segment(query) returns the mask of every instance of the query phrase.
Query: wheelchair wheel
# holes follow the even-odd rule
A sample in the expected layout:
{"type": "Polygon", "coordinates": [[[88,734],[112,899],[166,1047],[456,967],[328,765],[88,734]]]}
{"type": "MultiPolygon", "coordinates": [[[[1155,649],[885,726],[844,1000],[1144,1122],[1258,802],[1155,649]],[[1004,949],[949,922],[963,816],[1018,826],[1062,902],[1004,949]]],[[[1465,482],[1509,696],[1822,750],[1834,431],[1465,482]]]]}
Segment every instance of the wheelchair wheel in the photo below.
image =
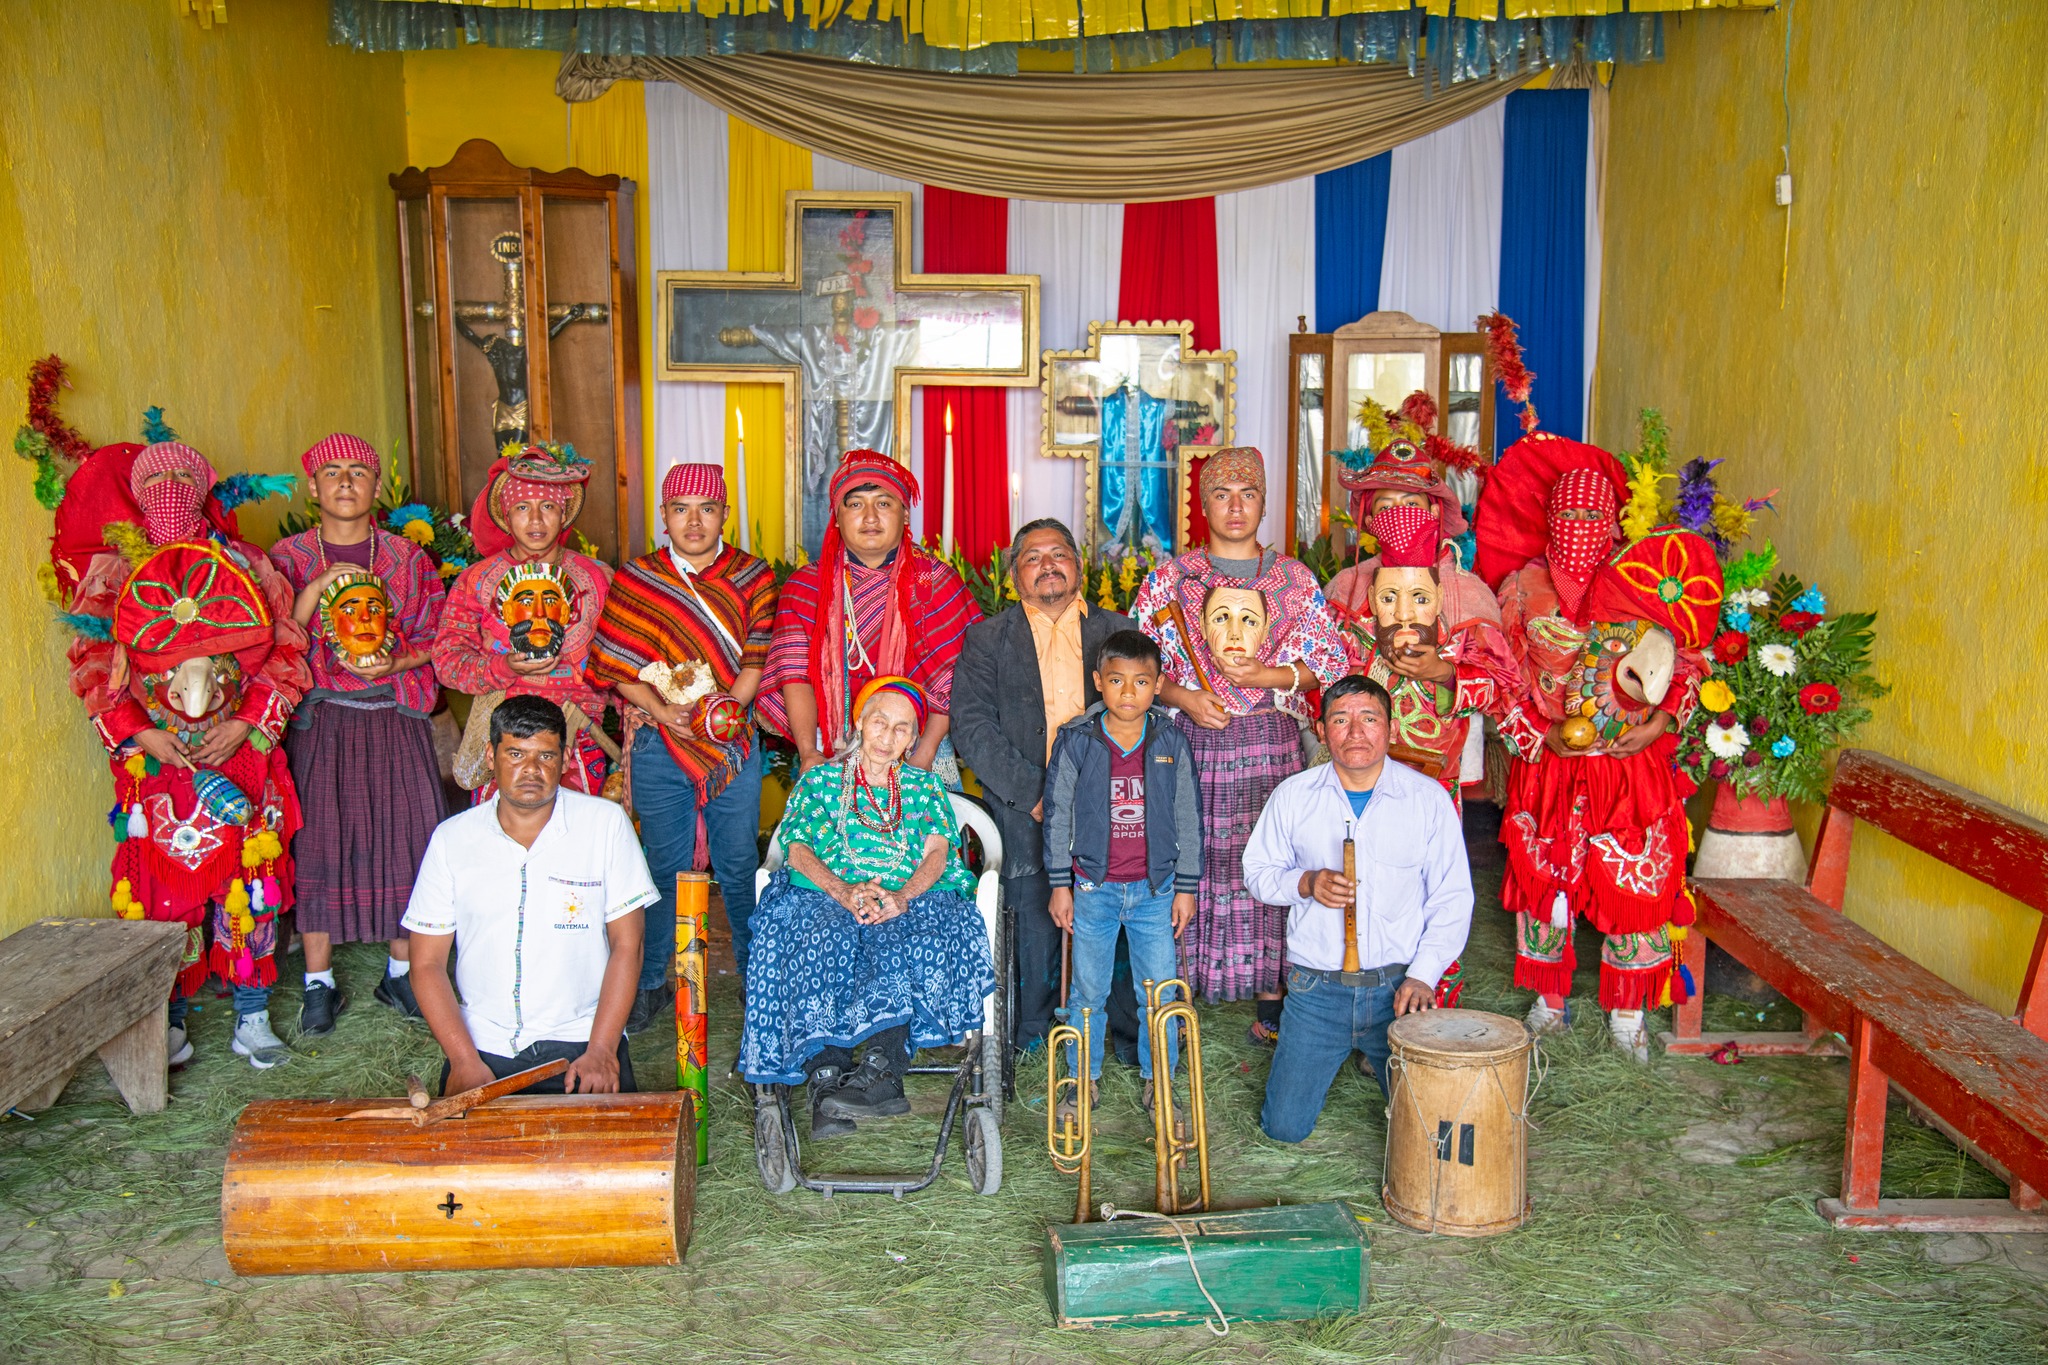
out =
{"type": "Polygon", "coordinates": [[[1003,1175],[1000,1130],[994,1114],[986,1107],[974,1107],[965,1116],[963,1135],[970,1184],[977,1195],[989,1196],[998,1193],[1003,1175]]]}
{"type": "Polygon", "coordinates": [[[981,1055],[979,1066],[982,1092],[988,1099],[988,1109],[999,1129],[1003,1120],[1005,1107],[1003,1076],[1011,1049],[1006,1041],[1007,1029],[1000,1028],[983,1034],[980,1041],[981,1055]]]}
{"type": "Polygon", "coordinates": [[[787,1193],[795,1187],[796,1179],[786,1141],[781,1110],[772,1088],[764,1085],[758,1088],[755,1115],[754,1136],[758,1171],[769,1193],[779,1195],[787,1193]]]}

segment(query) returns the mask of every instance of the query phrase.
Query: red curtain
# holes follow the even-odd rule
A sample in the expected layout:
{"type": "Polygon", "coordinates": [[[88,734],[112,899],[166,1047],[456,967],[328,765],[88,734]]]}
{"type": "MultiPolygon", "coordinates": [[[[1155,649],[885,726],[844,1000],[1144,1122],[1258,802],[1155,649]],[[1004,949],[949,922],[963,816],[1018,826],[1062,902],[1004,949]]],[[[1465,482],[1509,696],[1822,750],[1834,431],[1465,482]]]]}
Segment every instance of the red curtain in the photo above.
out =
{"type": "Polygon", "coordinates": [[[1119,305],[1120,320],[1135,322],[1190,320],[1193,325],[1193,345],[1200,351],[1220,348],[1217,235],[1214,198],[1127,204],[1124,209],[1119,305]]]}
{"type": "MultiPolygon", "coordinates": [[[[994,549],[1010,542],[1009,491],[1009,437],[1005,388],[994,387],[924,386],[923,489],[926,499],[926,543],[939,543],[946,497],[954,497],[955,542],[971,563],[985,564],[994,549]],[[956,490],[944,486],[945,414],[952,409],[956,490]]],[[[926,186],[924,192],[925,273],[1007,273],[1007,199],[926,186]]]]}

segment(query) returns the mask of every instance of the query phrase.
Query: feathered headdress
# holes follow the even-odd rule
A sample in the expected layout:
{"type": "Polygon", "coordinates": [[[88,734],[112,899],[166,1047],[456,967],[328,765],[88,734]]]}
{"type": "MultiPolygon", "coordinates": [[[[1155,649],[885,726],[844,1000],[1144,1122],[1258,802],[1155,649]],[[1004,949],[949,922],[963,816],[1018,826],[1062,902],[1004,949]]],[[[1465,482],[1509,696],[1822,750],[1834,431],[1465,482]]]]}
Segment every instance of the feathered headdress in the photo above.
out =
{"type": "Polygon", "coordinates": [[[1478,319],[1487,336],[1487,353],[1495,376],[1502,385],[1510,399],[1521,406],[1520,425],[1524,433],[1532,432],[1538,427],[1538,415],[1530,400],[1534,375],[1526,368],[1515,322],[1497,311],[1478,319]]]}

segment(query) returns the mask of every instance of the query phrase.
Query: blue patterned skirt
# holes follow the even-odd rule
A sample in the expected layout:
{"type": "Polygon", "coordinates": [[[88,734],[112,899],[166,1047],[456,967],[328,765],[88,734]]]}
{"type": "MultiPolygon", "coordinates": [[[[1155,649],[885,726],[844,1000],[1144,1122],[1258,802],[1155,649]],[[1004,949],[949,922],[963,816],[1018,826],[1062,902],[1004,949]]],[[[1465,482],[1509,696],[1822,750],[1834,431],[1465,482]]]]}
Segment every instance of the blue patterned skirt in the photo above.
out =
{"type": "Polygon", "coordinates": [[[912,900],[904,914],[882,925],[864,926],[825,893],[795,886],[785,871],[777,872],[754,913],[740,1072],[750,1083],[795,1085],[805,1081],[804,1064],[826,1046],[852,1047],[879,1033],[907,1023],[914,1048],[955,1045],[982,1025],[984,1000],[996,989],[987,932],[975,902],[954,892],[932,891],[912,900]]]}

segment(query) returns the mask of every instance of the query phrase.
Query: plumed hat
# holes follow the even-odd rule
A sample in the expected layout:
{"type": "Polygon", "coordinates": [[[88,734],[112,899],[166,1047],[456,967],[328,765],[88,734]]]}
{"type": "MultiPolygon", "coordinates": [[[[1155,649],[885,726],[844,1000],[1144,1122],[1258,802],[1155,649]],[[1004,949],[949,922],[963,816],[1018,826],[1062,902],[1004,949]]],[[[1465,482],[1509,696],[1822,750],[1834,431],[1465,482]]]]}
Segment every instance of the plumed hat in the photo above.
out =
{"type": "Polygon", "coordinates": [[[509,516],[510,508],[522,500],[554,500],[564,507],[561,537],[566,538],[584,503],[585,485],[591,476],[591,465],[567,443],[516,447],[508,444],[505,454],[492,464],[473,508],[469,527],[481,558],[511,547],[509,516]]]}
{"type": "MultiPolygon", "coordinates": [[[[1352,472],[1340,463],[1337,472],[1338,483],[1356,495],[1388,490],[1423,494],[1435,503],[1446,534],[1454,537],[1466,531],[1466,521],[1457,496],[1441,476],[1436,465],[1416,442],[1401,437],[1390,440],[1366,468],[1352,472]]],[[[1361,496],[1354,504],[1354,520],[1363,520],[1357,514],[1371,499],[1361,496]]]]}
{"type": "Polygon", "coordinates": [[[1722,573],[1712,546],[1704,538],[1675,527],[1663,527],[1621,551],[1597,572],[1573,619],[1580,627],[1595,621],[1645,620],[1667,628],[1681,647],[1702,649],[1712,637],[1723,597],[1722,573]]]}
{"type": "Polygon", "coordinates": [[[248,672],[267,658],[274,639],[271,616],[262,593],[248,573],[217,545],[176,544],[159,549],[136,567],[123,586],[115,606],[113,632],[133,663],[146,671],[163,671],[199,655],[236,654],[248,672]]]}

